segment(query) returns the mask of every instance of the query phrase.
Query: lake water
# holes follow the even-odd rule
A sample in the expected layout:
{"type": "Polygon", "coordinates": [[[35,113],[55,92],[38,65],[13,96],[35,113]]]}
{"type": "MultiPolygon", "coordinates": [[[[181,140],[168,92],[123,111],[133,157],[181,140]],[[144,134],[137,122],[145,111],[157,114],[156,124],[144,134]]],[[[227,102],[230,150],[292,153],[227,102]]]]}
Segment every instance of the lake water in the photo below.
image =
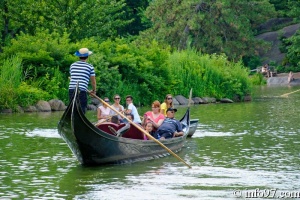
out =
{"type": "MultiPolygon", "coordinates": [[[[279,96],[300,89],[299,87],[262,87],[257,89],[253,95],[253,101],[245,103],[197,105],[191,107],[191,118],[200,118],[200,123],[193,137],[187,140],[184,148],[178,155],[192,166],[191,170],[172,156],[143,162],[123,165],[92,167],[85,167],[81,166],[57,132],[57,124],[63,112],[43,113],[0,114],[0,199],[125,199],[165,200],[174,199],[178,200],[187,199],[237,199],[254,198],[259,199],[284,197],[288,199],[295,197],[300,197],[300,128],[299,124],[300,102],[300,91],[285,97],[279,96]]],[[[186,109],[181,106],[176,116],[180,118],[186,109]]],[[[96,114],[90,111],[86,115],[91,119],[96,119],[96,114]]],[[[139,108],[140,115],[150,108],[139,108]]]]}

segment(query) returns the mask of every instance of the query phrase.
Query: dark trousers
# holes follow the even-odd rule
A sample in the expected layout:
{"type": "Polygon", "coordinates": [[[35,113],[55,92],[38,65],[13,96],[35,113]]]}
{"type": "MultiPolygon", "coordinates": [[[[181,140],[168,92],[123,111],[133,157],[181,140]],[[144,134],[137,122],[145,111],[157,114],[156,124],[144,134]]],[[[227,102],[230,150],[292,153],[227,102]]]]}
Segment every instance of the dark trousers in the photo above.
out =
{"type": "MultiPolygon", "coordinates": [[[[81,108],[84,114],[86,113],[87,107],[87,92],[85,91],[80,91],[79,93],[79,97],[81,108]]],[[[73,98],[75,89],[74,91],[74,89],[69,89],[69,99],[70,103],[73,98]]]]}

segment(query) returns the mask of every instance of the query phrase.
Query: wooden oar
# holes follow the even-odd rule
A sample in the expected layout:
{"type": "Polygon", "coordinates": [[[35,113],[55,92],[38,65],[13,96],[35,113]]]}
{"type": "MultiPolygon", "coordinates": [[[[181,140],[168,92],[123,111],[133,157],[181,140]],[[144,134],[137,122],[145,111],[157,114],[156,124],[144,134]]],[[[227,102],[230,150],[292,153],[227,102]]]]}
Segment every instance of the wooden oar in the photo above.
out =
{"type": "Polygon", "coordinates": [[[188,107],[190,107],[192,95],[192,87],[190,91],[189,98],[188,107]]]}
{"type": "Polygon", "coordinates": [[[290,94],[300,91],[300,89],[289,93],[287,93],[279,96],[282,97],[286,97],[290,94]]]}
{"type": "Polygon", "coordinates": [[[157,143],[171,154],[176,158],[182,162],[187,166],[190,168],[192,167],[188,164],[181,158],[171,150],[168,148],[166,146],[156,139],[150,134],[138,125],[132,121],[130,120],[124,115],[111,106],[99,97],[98,96],[94,94],[89,91],[90,95],[96,98],[111,109],[127,120],[128,120],[129,123],[134,126],[146,135],[151,139],[157,143]]]}
{"type": "Polygon", "coordinates": [[[113,117],[111,116],[106,119],[106,120],[99,122],[98,122],[94,125],[97,126],[105,122],[109,122],[107,121],[109,120],[113,117]]]}

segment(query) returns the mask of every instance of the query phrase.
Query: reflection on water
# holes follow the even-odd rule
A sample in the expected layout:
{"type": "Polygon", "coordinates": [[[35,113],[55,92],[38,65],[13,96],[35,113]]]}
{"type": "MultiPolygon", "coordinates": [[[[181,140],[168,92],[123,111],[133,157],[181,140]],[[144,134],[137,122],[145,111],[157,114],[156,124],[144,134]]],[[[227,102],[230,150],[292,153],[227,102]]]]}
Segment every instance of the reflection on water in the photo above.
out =
{"type": "MultiPolygon", "coordinates": [[[[72,154],[68,147],[59,136],[56,129],[57,123],[62,113],[1,114],[0,119],[0,199],[150,199],[167,199],[241,199],[233,192],[241,191],[241,197],[245,198],[245,191],[252,190],[276,189],[284,191],[300,191],[299,172],[300,139],[299,132],[300,93],[295,93],[286,98],[278,97],[283,94],[299,88],[270,88],[264,87],[257,90],[253,102],[244,103],[191,106],[191,118],[200,118],[200,123],[193,137],[188,139],[184,148],[178,155],[191,165],[191,170],[171,156],[145,162],[123,165],[95,167],[82,167],[72,154]]],[[[95,119],[95,113],[87,113],[91,119],[95,119]]],[[[184,108],[180,108],[177,115],[184,113],[184,108]]],[[[139,111],[144,112],[148,108],[144,108],[139,111]]]]}

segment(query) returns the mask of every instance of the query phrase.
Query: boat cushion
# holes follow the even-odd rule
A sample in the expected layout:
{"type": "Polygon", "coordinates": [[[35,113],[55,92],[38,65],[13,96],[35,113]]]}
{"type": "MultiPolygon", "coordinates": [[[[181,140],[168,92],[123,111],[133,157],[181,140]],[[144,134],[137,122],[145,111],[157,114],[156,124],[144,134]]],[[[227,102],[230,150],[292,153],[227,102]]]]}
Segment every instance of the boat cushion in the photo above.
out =
{"type": "MultiPolygon", "coordinates": [[[[121,136],[125,138],[137,139],[144,140],[144,133],[141,132],[138,128],[133,125],[131,125],[129,130],[121,136]]],[[[143,127],[141,125],[137,124],[139,126],[143,129],[143,127]]]]}

